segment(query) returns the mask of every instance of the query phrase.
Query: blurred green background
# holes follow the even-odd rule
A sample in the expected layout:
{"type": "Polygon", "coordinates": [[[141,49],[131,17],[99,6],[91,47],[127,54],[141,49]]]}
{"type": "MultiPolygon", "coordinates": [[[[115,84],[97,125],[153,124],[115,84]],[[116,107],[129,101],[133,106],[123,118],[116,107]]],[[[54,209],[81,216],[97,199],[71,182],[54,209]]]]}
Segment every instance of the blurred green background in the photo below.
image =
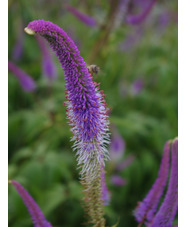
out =
{"type": "MultiPolygon", "coordinates": [[[[117,19],[119,23],[113,26],[108,36],[96,54],[95,52],[96,46],[102,38],[106,32],[106,25],[110,23],[109,12],[112,13],[111,1],[104,0],[88,1],[79,0],[67,1],[75,8],[93,17],[98,21],[98,25],[94,27],[87,26],[77,19],[64,8],[65,1],[53,0],[26,1],[22,0],[9,0],[9,59],[34,78],[37,84],[36,92],[27,93],[23,91],[15,77],[9,72],[9,179],[15,179],[24,186],[35,199],[48,220],[55,226],[83,226],[86,220],[81,204],[82,192],[74,153],[72,152],[70,139],[71,134],[67,119],[64,105],[65,97],[64,74],[56,57],[53,56],[58,72],[58,77],[54,82],[49,84],[42,72],[42,54],[34,37],[23,34],[23,29],[31,21],[37,19],[49,20],[63,28],[76,43],[85,61],[91,63],[97,64],[101,69],[100,73],[95,77],[95,81],[102,82],[100,86],[106,95],[106,101],[110,111],[111,133],[114,126],[125,142],[126,148],[122,160],[130,155],[134,155],[135,159],[127,168],[122,170],[119,175],[127,180],[127,185],[118,186],[111,183],[110,179],[114,172],[112,160],[106,164],[107,174],[106,178],[111,197],[110,203],[106,208],[107,226],[111,226],[119,220],[119,227],[128,226],[132,227],[137,225],[132,213],[138,201],[142,200],[152,185],[157,175],[165,142],[177,136],[177,104],[178,81],[177,74],[177,1],[158,1],[146,19],[139,25],[134,26],[126,23],[124,17],[117,19]],[[22,39],[23,50],[20,59],[13,58],[12,52],[18,39],[22,39]]],[[[10,184],[9,189],[9,227],[31,227],[32,223],[27,210],[14,188],[10,184]]]]}

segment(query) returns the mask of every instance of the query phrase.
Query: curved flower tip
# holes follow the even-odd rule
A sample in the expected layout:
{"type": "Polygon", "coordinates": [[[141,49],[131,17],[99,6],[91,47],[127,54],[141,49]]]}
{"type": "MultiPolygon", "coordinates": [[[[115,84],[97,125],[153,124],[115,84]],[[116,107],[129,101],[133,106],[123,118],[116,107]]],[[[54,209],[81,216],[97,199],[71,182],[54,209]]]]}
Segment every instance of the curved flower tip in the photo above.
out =
{"type": "Polygon", "coordinates": [[[33,79],[27,74],[12,62],[10,61],[8,61],[8,68],[16,77],[19,81],[20,84],[24,91],[29,92],[33,91],[34,89],[35,91],[36,85],[33,79]]]}
{"type": "Polygon", "coordinates": [[[24,30],[27,34],[32,35],[36,34],[35,33],[34,30],[31,29],[27,27],[25,28],[24,29],[24,30]]]}
{"type": "Polygon", "coordinates": [[[17,181],[13,180],[10,180],[9,183],[11,183],[15,188],[22,199],[30,214],[33,221],[34,227],[52,227],[52,226],[45,218],[42,212],[37,204],[34,200],[24,188],[24,187],[20,185],[17,181]]]}
{"type": "Polygon", "coordinates": [[[75,8],[67,4],[66,3],[65,8],[77,18],[85,24],[92,27],[95,26],[97,25],[95,24],[97,24],[95,19],[87,15],[86,14],[79,11],[75,8]]]}
{"type": "Polygon", "coordinates": [[[157,0],[151,0],[151,2],[149,4],[141,14],[135,15],[130,15],[126,18],[126,22],[129,24],[133,25],[137,25],[143,22],[149,14],[157,0]]]}

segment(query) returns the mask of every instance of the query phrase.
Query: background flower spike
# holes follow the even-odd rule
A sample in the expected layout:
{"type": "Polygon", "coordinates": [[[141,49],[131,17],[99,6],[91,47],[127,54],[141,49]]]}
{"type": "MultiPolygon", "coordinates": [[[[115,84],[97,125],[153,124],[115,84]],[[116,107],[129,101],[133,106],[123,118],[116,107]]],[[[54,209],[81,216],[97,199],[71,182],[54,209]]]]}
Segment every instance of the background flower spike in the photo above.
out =
{"type": "Polygon", "coordinates": [[[169,165],[170,157],[169,159],[170,149],[170,143],[171,142],[167,141],[164,147],[164,151],[160,167],[157,179],[156,180],[152,187],[143,201],[139,203],[138,207],[135,209],[134,214],[135,217],[138,222],[141,223],[145,222],[147,219],[147,222],[151,222],[156,212],[159,202],[160,199],[162,195],[167,182],[169,171],[169,165]]]}
{"type": "Polygon", "coordinates": [[[176,138],[173,142],[171,148],[171,170],[169,183],[167,192],[165,196],[165,198],[161,206],[154,219],[151,227],[158,227],[156,226],[163,227],[172,227],[173,221],[177,212],[178,204],[178,139],[176,138]]]}
{"type": "Polygon", "coordinates": [[[43,75],[50,81],[48,82],[54,81],[57,77],[57,69],[55,64],[52,58],[52,56],[48,47],[45,42],[40,36],[36,35],[36,39],[38,43],[42,53],[42,63],[43,75]]]}
{"type": "Polygon", "coordinates": [[[137,25],[143,22],[149,14],[151,11],[157,0],[151,0],[148,6],[145,8],[143,12],[137,15],[130,15],[126,18],[126,22],[129,24],[133,25],[137,25]]]}
{"type": "Polygon", "coordinates": [[[97,25],[97,23],[95,19],[86,14],[81,12],[75,8],[70,5],[66,4],[65,7],[69,12],[73,14],[76,18],[88,26],[93,27],[97,25]]]}
{"type": "Polygon", "coordinates": [[[36,85],[33,79],[26,73],[16,65],[13,62],[9,61],[8,62],[8,68],[16,77],[18,79],[20,84],[24,91],[29,92],[33,91],[34,89],[35,91],[36,85]]]}
{"type": "Polygon", "coordinates": [[[29,212],[33,222],[34,226],[35,227],[52,227],[52,226],[45,218],[42,212],[37,204],[34,200],[24,188],[24,187],[20,185],[17,181],[13,180],[10,180],[9,183],[11,183],[15,188],[22,199],[29,212]]]}

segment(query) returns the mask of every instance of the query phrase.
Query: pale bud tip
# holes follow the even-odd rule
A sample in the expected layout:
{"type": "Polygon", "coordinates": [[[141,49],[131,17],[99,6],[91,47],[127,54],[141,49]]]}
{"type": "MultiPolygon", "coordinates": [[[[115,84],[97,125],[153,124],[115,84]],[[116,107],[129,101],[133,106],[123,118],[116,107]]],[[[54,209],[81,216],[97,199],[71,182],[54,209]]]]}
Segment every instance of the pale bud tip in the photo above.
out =
{"type": "Polygon", "coordinates": [[[36,34],[35,33],[35,31],[27,27],[25,28],[24,29],[24,30],[27,34],[32,35],[36,34]]]}

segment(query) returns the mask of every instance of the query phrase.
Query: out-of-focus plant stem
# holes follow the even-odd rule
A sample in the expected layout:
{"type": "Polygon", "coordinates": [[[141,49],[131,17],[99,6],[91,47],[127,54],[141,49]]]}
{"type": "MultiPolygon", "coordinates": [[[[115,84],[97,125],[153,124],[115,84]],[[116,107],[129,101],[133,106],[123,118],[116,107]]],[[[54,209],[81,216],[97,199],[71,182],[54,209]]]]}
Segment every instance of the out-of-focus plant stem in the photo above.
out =
{"type": "Polygon", "coordinates": [[[93,46],[92,50],[88,58],[88,64],[90,64],[94,63],[95,60],[100,54],[103,49],[104,45],[105,47],[107,43],[109,39],[109,38],[114,26],[115,20],[118,10],[118,8],[120,0],[111,0],[110,6],[110,10],[108,12],[107,18],[105,22],[100,28],[100,35],[97,40],[93,46]]]}

